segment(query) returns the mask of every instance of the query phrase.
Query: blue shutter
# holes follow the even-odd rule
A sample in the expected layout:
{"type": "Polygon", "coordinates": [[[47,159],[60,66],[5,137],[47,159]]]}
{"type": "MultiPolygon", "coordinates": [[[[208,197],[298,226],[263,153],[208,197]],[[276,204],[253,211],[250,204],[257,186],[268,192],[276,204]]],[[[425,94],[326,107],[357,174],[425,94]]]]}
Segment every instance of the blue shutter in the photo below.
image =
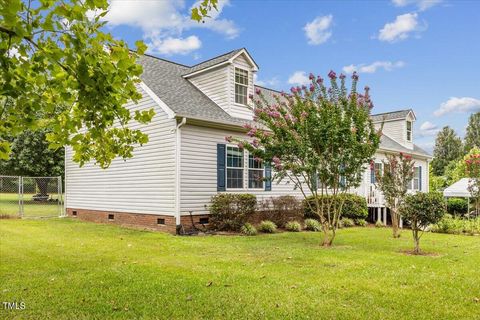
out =
{"type": "Polygon", "coordinates": [[[371,183],[374,184],[375,184],[376,181],[375,176],[375,165],[373,165],[371,169],[371,183]]]}
{"type": "Polygon", "coordinates": [[[272,187],[272,179],[271,164],[267,162],[266,161],[264,166],[265,170],[265,191],[271,191],[272,187]]]}
{"type": "Polygon", "coordinates": [[[421,192],[422,188],[422,167],[420,166],[418,167],[419,175],[419,189],[421,192]]]}
{"type": "Polygon", "coordinates": [[[225,191],[226,189],[226,145],[224,144],[217,144],[217,191],[225,191]]]}

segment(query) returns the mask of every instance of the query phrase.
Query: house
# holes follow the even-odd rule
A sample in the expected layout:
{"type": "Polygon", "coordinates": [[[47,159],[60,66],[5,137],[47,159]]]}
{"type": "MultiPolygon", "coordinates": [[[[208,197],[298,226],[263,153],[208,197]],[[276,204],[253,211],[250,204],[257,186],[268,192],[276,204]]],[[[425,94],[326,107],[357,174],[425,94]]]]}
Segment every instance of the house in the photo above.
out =
{"type": "MultiPolygon", "coordinates": [[[[220,192],[238,192],[255,194],[259,200],[282,195],[301,195],[299,190],[293,190],[292,184],[263,181],[257,177],[268,177],[272,172],[250,157],[249,153],[225,142],[225,136],[244,136],[246,130],[241,126],[253,118],[252,111],[246,106],[249,95],[255,92],[254,75],[259,68],[246,49],[238,49],[192,66],[184,65],[147,55],[138,58],[144,69],[139,89],[144,97],[137,104],[129,103],[128,107],[133,110],[154,108],[156,113],[151,123],[144,125],[132,122],[131,127],[140,128],[149,135],[150,142],[135,149],[133,158],[127,160],[115,159],[106,171],[91,163],[86,164],[81,168],[71,160],[71,149],[66,149],[66,208],[69,216],[92,221],[142,226],[174,233],[177,225],[190,226],[192,217],[195,223],[208,223],[208,205],[212,196],[220,192]]],[[[376,166],[380,166],[385,153],[405,152],[413,155],[417,167],[412,189],[428,191],[428,163],[430,156],[414,144],[413,123],[416,117],[411,109],[372,116],[378,126],[384,121],[383,136],[376,166]]],[[[381,217],[386,222],[386,210],[381,195],[375,188],[374,172],[367,169],[364,174],[364,182],[355,192],[366,197],[370,207],[376,210],[376,219],[381,217]]],[[[267,95],[273,95],[274,89],[260,88],[267,95]]]]}

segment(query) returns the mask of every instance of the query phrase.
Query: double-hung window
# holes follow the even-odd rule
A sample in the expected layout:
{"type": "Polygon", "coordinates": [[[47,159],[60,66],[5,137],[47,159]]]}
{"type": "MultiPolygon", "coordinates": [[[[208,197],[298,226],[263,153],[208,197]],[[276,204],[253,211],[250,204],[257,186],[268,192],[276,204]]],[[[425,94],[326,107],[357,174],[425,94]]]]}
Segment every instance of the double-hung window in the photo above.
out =
{"type": "Polygon", "coordinates": [[[244,156],[244,152],[241,148],[231,146],[227,146],[226,158],[227,183],[226,185],[228,189],[243,189],[243,172],[244,156]]]}
{"type": "Polygon", "coordinates": [[[407,121],[406,124],[407,128],[407,132],[406,132],[407,134],[406,139],[407,137],[407,141],[411,142],[412,140],[412,123],[411,121],[407,121]]]}
{"type": "Polygon", "coordinates": [[[251,189],[262,189],[263,187],[264,170],[263,163],[260,161],[255,159],[253,155],[250,154],[248,160],[249,164],[248,169],[248,188],[251,189]]]}
{"type": "Polygon", "coordinates": [[[235,103],[245,105],[247,105],[248,89],[248,71],[239,68],[235,68],[235,103]]]}
{"type": "Polygon", "coordinates": [[[413,190],[419,190],[420,188],[420,169],[419,167],[415,167],[414,170],[414,175],[412,181],[413,186],[413,190]]]}

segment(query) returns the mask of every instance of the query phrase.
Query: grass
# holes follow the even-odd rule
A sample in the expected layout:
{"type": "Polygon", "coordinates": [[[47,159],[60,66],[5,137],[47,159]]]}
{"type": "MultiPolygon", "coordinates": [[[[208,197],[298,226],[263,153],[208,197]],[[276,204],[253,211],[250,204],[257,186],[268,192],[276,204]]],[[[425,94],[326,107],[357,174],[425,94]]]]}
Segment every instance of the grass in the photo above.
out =
{"type": "Polygon", "coordinates": [[[43,220],[0,220],[0,301],[26,302],[26,309],[14,311],[0,310],[0,319],[131,319],[135,318],[192,319],[260,318],[283,319],[478,319],[480,312],[480,237],[439,234],[424,234],[421,245],[427,252],[436,252],[437,256],[410,256],[399,252],[412,247],[409,231],[404,231],[401,239],[392,239],[388,228],[353,228],[340,230],[334,247],[327,249],[319,247],[320,233],[282,233],[250,237],[231,236],[180,237],[159,233],[134,230],[67,219],[43,220]]]}
{"type": "MultiPolygon", "coordinates": [[[[34,194],[24,194],[23,198],[24,200],[24,217],[38,217],[55,216],[59,216],[59,210],[58,203],[54,201],[33,201],[32,198],[34,194]]],[[[0,215],[18,216],[19,212],[19,198],[18,194],[14,193],[0,193],[0,215]]],[[[54,197],[56,200],[56,195],[54,197]]]]}

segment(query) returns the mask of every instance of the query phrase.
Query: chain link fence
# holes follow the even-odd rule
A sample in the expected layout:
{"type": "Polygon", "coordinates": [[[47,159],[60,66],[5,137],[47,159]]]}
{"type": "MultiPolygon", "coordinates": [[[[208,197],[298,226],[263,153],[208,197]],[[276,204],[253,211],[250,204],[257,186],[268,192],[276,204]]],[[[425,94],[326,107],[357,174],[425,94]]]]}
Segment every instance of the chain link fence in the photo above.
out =
{"type": "Polygon", "coordinates": [[[10,216],[27,217],[53,217],[64,216],[63,199],[63,190],[61,177],[32,177],[10,176],[0,176],[0,215],[4,217],[10,216]]]}

